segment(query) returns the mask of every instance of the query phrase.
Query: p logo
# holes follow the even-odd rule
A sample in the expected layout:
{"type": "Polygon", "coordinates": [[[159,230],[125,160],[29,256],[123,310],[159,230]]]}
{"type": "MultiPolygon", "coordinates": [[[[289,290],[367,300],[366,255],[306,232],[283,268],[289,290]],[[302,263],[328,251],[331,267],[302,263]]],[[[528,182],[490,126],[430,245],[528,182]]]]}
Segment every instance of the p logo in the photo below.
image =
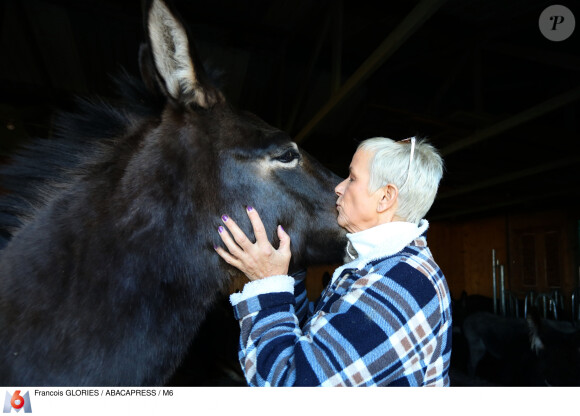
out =
{"type": "Polygon", "coordinates": [[[564,6],[560,5],[553,5],[546,8],[541,14],[539,20],[539,27],[542,34],[548,39],[555,42],[566,40],[567,38],[571,36],[575,28],[575,18],[571,10],[564,6]]]}
{"type": "Polygon", "coordinates": [[[29,392],[27,392],[21,395],[21,390],[16,390],[11,396],[8,391],[6,391],[5,400],[4,402],[3,413],[11,413],[12,409],[19,413],[22,408],[24,413],[32,413],[29,392]]]}

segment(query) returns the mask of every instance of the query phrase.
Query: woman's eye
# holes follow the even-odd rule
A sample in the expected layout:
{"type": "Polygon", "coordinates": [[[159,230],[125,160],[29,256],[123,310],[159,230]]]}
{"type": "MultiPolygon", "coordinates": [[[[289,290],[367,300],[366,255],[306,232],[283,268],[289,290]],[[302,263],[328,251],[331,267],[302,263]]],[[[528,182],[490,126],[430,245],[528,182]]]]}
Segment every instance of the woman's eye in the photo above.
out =
{"type": "Polygon", "coordinates": [[[299,157],[299,155],[295,150],[291,149],[286,151],[282,154],[281,155],[274,158],[276,160],[283,163],[289,163],[293,161],[299,157]]]}

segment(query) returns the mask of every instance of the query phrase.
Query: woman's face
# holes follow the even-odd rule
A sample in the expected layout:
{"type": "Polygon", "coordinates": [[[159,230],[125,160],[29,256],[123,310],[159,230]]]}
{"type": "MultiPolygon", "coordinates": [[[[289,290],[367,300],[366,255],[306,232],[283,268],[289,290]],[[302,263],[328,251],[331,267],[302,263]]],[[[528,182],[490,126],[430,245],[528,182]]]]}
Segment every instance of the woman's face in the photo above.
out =
{"type": "Polygon", "coordinates": [[[377,209],[379,200],[378,191],[370,194],[368,190],[370,175],[370,162],[372,154],[363,150],[358,150],[354,155],[349,168],[350,175],[335,187],[335,192],[338,196],[336,204],[338,213],[337,220],[339,225],[351,233],[361,231],[375,226],[379,224],[379,217],[377,209]]]}

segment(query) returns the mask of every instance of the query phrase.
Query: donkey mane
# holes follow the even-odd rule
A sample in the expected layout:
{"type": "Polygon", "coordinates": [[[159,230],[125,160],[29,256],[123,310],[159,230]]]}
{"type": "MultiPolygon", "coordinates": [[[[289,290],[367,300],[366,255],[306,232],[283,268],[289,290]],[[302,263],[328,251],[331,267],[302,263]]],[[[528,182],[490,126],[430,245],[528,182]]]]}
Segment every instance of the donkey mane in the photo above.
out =
{"type": "Polygon", "coordinates": [[[33,138],[11,154],[7,155],[8,163],[0,168],[0,188],[7,193],[0,196],[0,250],[4,247],[16,232],[30,219],[35,215],[36,211],[46,205],[57,192],[69,186],[77,176],[86,172],[86,167],[106,155],[118,154],[121,150],[119,142],[115,139],[127,133],[128,129],[145,119],[155,119],[159,117],[165,103],[166,99],[160,92],[146,87],[143,81],[123,70],[113,80],[119,95],[108,100],[98,96],[75,98],[75,111],[57,113],[54,124],[54,136],[50,138],[33,138]]]}

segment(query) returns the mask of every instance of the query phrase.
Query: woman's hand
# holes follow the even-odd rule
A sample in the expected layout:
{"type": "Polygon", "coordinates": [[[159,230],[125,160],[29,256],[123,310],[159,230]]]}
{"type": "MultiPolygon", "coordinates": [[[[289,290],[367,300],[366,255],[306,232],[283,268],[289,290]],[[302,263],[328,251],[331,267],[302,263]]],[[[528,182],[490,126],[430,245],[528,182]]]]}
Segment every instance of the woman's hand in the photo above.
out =
{"type": "Polygon", "coordinates": [[[263,224],[256,210],[251,207],[247,207],[247,213],[252,225],[256,240],[253,244],[232,219],[225,215],[221,217],[232,236],[221,226],[217,229],[229,252],[220,247],[215,248],[217,252],[226,262],[242,271],[250,280],[256,280],[271,276],[288,274],[289,265],[291,257],[290,246],[290,237],[279,224],[277,228],[280,245],[277,250],[270,244],[263,224]]]}

